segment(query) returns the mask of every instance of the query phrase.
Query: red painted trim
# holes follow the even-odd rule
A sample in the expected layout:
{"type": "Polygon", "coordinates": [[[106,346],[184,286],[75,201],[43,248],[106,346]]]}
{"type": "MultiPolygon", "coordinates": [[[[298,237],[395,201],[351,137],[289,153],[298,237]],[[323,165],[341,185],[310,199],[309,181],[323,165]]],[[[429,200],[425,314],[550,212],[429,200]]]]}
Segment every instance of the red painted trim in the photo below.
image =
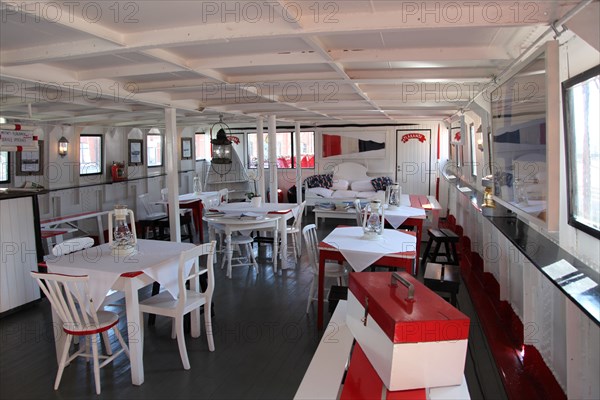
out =
{"type": "MultiPolygon", "coordinates": [[[[536,349],[530,345],[522,347],[523,339],[523,324],[508,303],[499,300],[499,286],[492,274],[483,271],[483,260],[479,254],[471,251],[463,240],[463,256],[461,260],[461,273],[462,277],[480,321],[487,340],[509,399],[566,399],[566,395],[536,349]],[[520,352],[524,348],[524,359],[520,352]]],[[[451,222],[455,221],[453,216],[449,215],[447,220],[451,222]]]]}
{"type": "Polygon", "coordinates": [[[90,335],[104,332],[110,329],[118,323],[118,318],[116,321],[109,325],[101,328],[93,329],[82,331],[73,331],[63,327],[63,331],[68,334],[74,335],[75,336],[79,336],[90,335]]]}
{"type": "Polygon", "coordinates": [[[398,400],[426,400],[426,389],[419,389],[389,392],[385,387],[378,374],[369,361],[358,342],[353,349],[352,355],[340,398],[340,400],[354,400],[375,399],[398,400]],[[385,392],[385,397],[381,396],[385,392]]]}
{"type": "Polygon", "coordinates": [[[143,274],[143,272],[141,271],[132,271],[134,272],[129,272],[121,274],[120,276],[128,278],[133,278],[143,274]]]}
{"type": "Polygon", "coordinates": [[[287,209],[285,210],[271,211],[267,213],[269,214],[279,214],[283,215],[288,213],[291,212],[291,209],[287,209]]]}
{"type": "Polygon", "coordinates": [[[62,216],[48,219],[41,221],[41,224],[46,224],[55,222],[59,222],[66,219],[70,219],[71,218],[84,216],[92,214],[98,213],[98,211],[94,211],[90,212],[87,212],[62,216]]]}
{"type": "Polygon", "coordinates": [[[69,231],[68,230],[52,231],[41,230],[41,235],[42,239],[45,239],[69,233],[69,231]]]}
{"type": "Polygon", "coordinates": [[[16,146],[17,153],[18,152],[22,152],[23,150],[23,146],[16,146]]]}

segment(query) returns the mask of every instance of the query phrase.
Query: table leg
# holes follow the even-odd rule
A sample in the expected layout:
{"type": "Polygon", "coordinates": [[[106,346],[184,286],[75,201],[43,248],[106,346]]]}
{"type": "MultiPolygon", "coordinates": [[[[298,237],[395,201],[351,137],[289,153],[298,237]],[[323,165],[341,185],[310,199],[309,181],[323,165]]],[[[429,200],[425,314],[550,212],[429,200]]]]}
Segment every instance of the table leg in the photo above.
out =
{"type": "MultiPolygon", "coordinates": [[[[283,270],[288,268],[287,261],[287,244],[286,219],[284,215],[280,216],[278,221],[279,227],[279,233],[281,236],[281,247],[280,251],[281,255],[281,264],[280,268],[283,270]]],[[[277,238],[277,234],[273,237],[277,238]]]]}
{"type": "Polygon", "coordinates": [[[317,306],[318,310],[317,315],[317,329],[320,330],[323,328],[323,316],[324,294],[324,277],[325,255],[321,250],[319,257],[319,264],[318,287],[318,297],[317,306]]]}
{"type": "Polygon", "coordinates": [[[99,244],[103,244],[105,243],[104,236],[104,232],[102,220],[102,216],[100,215],[99,215],[95,218],[97,218],[97,222],[99,238],[98,237],[99,243],[99,244]]]}
{"type": "Polygon", "coordinates": [[[419,259],[420,255],[421,241],[422,239],[423,221],[424,220],[420,219],[415,222],[416,228],[416,253],[414,270],[414,275],[418,277],[418,270],[420,263],[419,259]]]}
{"type": "MultiPolygon", "coordinates": [[[[273,269],[274,273],[277,273],[277,266],[278,242],[277,237],[278,239],[278,229],[276,225],[274,231],[273,235],[274,239],[273,246],[273,255],[274,253],[273,260],[273,269]]],[[[283,261],[282,263],[282,270],[283,268],[283,261]]]]}
{"type": "Polygon", "coordinates": [[[128,329],[128,341],[130,356],[130,366],[133,385],[141,385],[144,381],[143,356],[143,340],[144,328],[142,320],[140,318],[140,314],[138,292],[134,286],[133,279],[128,279],[124,286],[125,296],[127,325],[128,329]]]}
{"type": "Polygon", "coordinates": [[[232,277],[232,259],[233,249],[231,243],[231,230],[227,229],[225,238],[226,244],[227,267],[227,277],[231,279],[232,277]]]}

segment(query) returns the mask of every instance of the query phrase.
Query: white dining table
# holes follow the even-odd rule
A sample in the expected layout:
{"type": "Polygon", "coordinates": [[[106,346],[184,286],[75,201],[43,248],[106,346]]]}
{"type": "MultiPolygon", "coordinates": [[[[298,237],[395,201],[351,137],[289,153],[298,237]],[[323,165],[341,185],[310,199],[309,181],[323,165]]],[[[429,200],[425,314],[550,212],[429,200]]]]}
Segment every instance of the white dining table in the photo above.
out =
{"type": "Polygon", "coordinates": [[[248,202],[235,202],[233,203],[228,203],[210,208],[228,214],[249,212],[274,216],[278,216],[278,228],[281,244],[280,253],[281,265],[281,269],[288,269],[287,248],[287,234],[286,229],[287,225],[287,221],[293,217],[297,217],[299,211],[300,205],[296,203],[264,203],[257,207],[248,202]]]}
{"type": "MultiPolygon", "coordinates": [[[[244,231],[271,229],[273,232],[273,237],[277,237],[279,228],[279,216],[267,215],[254,218],[245,218],[240,215],[232,214],[216,217],[204,216],[203,219],[208,223],[209,233],[209,240],[215,240],[215,226],[218,226],[225,231],[225,237],[226,249],[225,253],[227,257],[227,277],[231,278],[231,265],[233,250],[231,243],[231,233],[238,232],[244,233],[244,231]]],[[[273,272],[277,273],[277,257],[273,256],[273,272]]],[[[278,245],[278,241],[274,240],[273,254],[277,255],[278,245]]]]}
{"type": "MultiPolygon", "coordinates": [[[[127,324],[127,332],[130,357],[132,384],[141,385],[144,381],[143,354],[143,338],[144,330],[143,321],[140,317],[138,290],[156,281],[175,297],[178,295],[178,274],[179,256],[181,252],[193,248],[195,244],[174,242],[147,240],[137,239],[137,253],[126,257],[112,255],[109,243],[59,257],[50,258],[46,261],[48,272],[72,275],[88,275],[90,295],[96,307],[100,308],[109,290],[122,291],[125,295],[125,300],[127,324]]],[[[66,342],[66,338],[61,329],[54,332],[61,335],[55,338],[57,358],[59,360],[66,342]]],[[[57,315],[53,312],[53,321],[56,326],[63,326],[57,315]]],[[[191,263],[187,267],[191,269],[191,263]]]]}

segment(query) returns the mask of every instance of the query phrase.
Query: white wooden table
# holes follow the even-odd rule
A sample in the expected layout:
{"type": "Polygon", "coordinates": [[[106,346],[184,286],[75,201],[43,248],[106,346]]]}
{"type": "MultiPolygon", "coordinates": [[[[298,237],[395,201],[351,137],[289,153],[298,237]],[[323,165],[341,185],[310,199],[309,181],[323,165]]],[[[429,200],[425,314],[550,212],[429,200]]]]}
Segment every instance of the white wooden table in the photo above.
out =
{"type": "MultiPolygon", "coordinates": [[[[215,225],[220,227],[225,231],[225,236],[227,263],[227,276],[231,279],[231,262],[233,251],[231,244],[231,234],[234,232],[250,231],[260,229],[271,229],[273,232],[273,237],[277,238],[280,217],[276,216],[265,216],[259,219],[244,219],[231,215],[230,216],[214,217],[206,216],[202,218],[208,223],[209,231],[209,241],[215,240],[215,225]]],[[[274,239],[273,258],[273,271],[277,273],[277,259],[278,241],[274,239]]]]}
{"type": "Polygon", "coordinates": [[[264,203],[258,207],[253,207],[251,203],[241,202],[236,203],[231,203],[223,204],[212,208],[221,212],[228,213],[240,213],[249,212],[265,214],[266,215],[278,217],[279,224],[278,229],[281,242],[280,256],[281,260],[281,269],[288,269],[287,250],[287,234],[286,229],[287,225],[287,221],[293,217],[298,217],[299,204],[293,203],[264,203]]]}
{"type": "MultiPolygon", "coordinates": [[[[138,290],[143,287],[157,281],[176,297],[178,289],[177,283],[179,256],[182,251],[192,249],[195,245],[187,243],[147,240],[138,239],[138,253],[127,257],[112,256],[109,244],[98,246],[60,257],[50,258],[47,262],[48,272],[72,275],[88,275],[90,294],[96,306],[100,307],[106,294],[109,289],[117,290],[125,293],[126,314],[128,331],[127,335],[130,354],[132,384],[141,385],[144,381],[143,354],[143,346],[144,324],[140,317],[138,290]]],[[[66,341],[66,335],[61,334],[55,338],[57,357],[59,361],[66,341]]],[[[53,312],[53,319],[55,326],[63,326],[58,317],[53,312]]],[[[199,321],[192,321],[193,324],[199,324],[199,321]]],[[[62,329],[54,332],[62,333],[62,329]]]]}

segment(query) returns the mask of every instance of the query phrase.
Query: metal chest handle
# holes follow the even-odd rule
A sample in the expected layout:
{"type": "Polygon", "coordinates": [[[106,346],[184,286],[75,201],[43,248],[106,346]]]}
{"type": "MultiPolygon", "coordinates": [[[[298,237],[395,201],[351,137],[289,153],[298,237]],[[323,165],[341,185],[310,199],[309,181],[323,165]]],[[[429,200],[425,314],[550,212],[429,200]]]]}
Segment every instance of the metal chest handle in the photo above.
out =
{"type": "Polygon", "coordinates": [[[414,302],[414,291],[415,289],[413,284],[404,278],[396,272],[393,272],[391,277],[391,281],[390,285],[393,287],[397,287],[399,285],[396,283],[400,282],[406,287],[408,288],[408,295],[406,299],[407,300],[411,302],[414,302]]]}

